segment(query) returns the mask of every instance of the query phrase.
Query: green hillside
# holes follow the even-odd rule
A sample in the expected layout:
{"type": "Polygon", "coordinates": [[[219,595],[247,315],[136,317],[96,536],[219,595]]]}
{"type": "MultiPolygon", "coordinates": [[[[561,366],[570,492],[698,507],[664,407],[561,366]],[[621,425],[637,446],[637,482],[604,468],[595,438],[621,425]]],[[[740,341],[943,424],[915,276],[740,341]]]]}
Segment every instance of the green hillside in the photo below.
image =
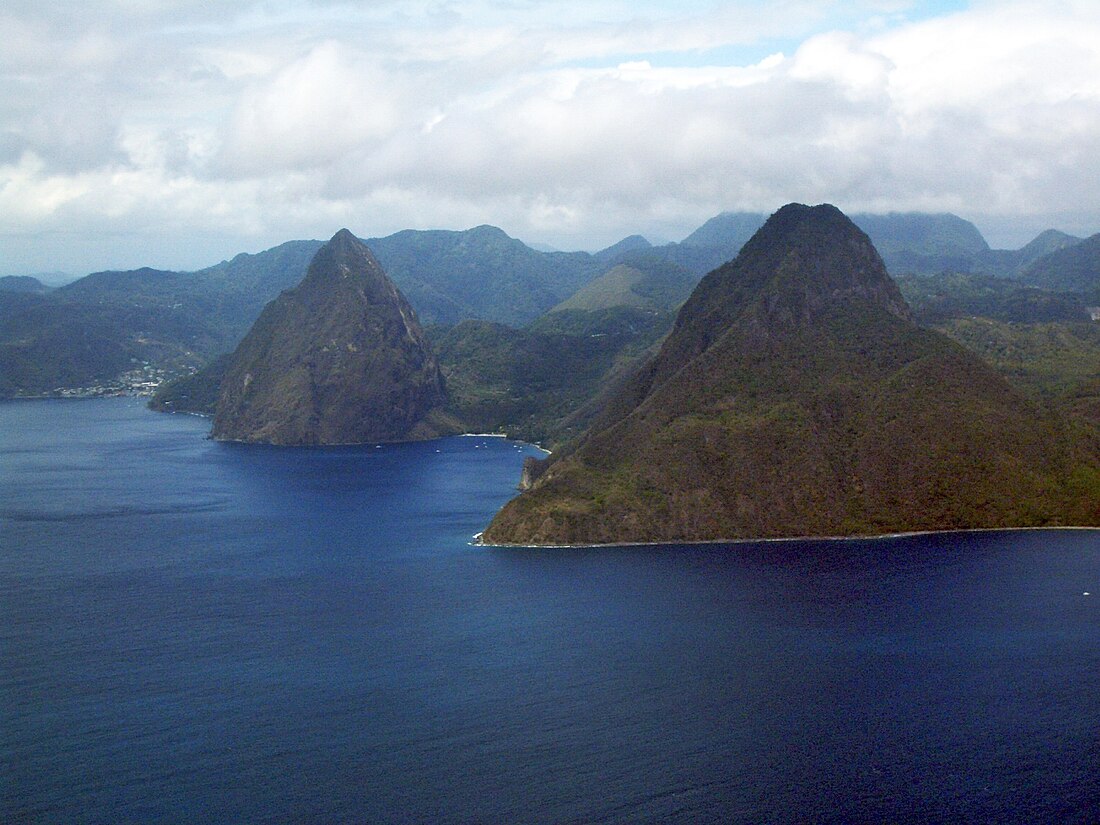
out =
{"type": "MultiPolygon", "coordinates": [[[[936,325],[936,329],[967,347],[992,365],[1016,386],[1037,400],[1053,404],[1063,410],[1091,415],[1100,400],[1100,323],[1014,323],[981,318],[957,318],[936,325]]],[[[1100,424],[1100,417],[1093,418],[1100,424]]]]}
{"type": "Polygon", "coordinates": [[[547,314],[524,330],[490,322],[468,321],[435,334],[434,349],[445,377],[452,411],[472,431],[505,431],[512,436],[554,446],[578,434],[594,411],[585,409],[587,403],[643,355],[666,331],[672,320],[671,314],[619,307],[600,311],[569,310],[547,314]]]}
{"type": "Polygon", "coordinates": [[[551,313],[569,310],[593,311],[621,307],[627,307],[663,312],[676,309],[688,296],[698,281],[698,276],[678,265],[647,252],[625,254],[623,261],[580,289],[568,298],[551,309],[551,313]]]}
{"type": "Polygon", "coordinates": [[[926,325],[939,323],[952,318],[981,317],[1002,321],[1021,323],[1082,322],[1090,319],[1084,296],[1021,285],[1017,280],[977,274],[946,273],[932,276],[904,276],[896,279],[900,289],[919,320],[926,325]]]}
{"type": "Polygon", "coordinates": [[[977,228],[970,222],[951,214],[892,213],[885,215],[860,214],[852,216],[852,221],[869,236],[891,274],[933,274],[944,271],[970,271],[976,258],[987,252],[990,248],[977,228]]]}
{"type": "Polygon", "coordinates": [[[1022,394],[974,354],[937,333],[917,327],[868,238],[835,208],[791,205],[777,212],[744,248],[737,260],[707,276],[684,306],[660,352],[611,398],[588,432],[550,459],[534,486],[504,508],[484,533],[488,543],[551,544],[693,540],[772,536],[873,534],[906,530],[1100,523],[1100,435],[1083,420],[1062,418],[1022,394]]]}
{"type": "Polygon", "coordinates": [[[482,226],[466,231],[405,231],[383,238],[370,239],[367,243],[389,275],[407,297],[425,323],[452,324],[468,319],[489,320],[518,326],[529,322],[566,298],[601,273],[606,266],[588,253],[538,252],[494,227],[482,226]]]}
{"type": "Polygon", "coordinates": [[[1024,283],[1053,290],[1083,292],[1100,294],[1100,232],[1077,244],[1053,252],[1037,260],[1022,273],[1021,279],[1024,283]]]}
{"type": "MultiPolygon", "coordinates": [[[[95,273],[43,296],[43,302],[18,301],[11,290],[0,290],[0,397],[51,393],[62,387],[87,387],[114,380],[132,364],[148,361],[169,375],[187,372],[236,347],[268,302],[300,282],[321,241],[292,241],[254,255],[244,254],[191,274],[147,269],[95,273]]],[[[587,253],[539,253],[490,226],[461,232],[408,231],[367,242],[418,313],[430,321],[453,323],[466,318],[483,318],[525,324],[563,300],[607,267],[587,253]]]]}

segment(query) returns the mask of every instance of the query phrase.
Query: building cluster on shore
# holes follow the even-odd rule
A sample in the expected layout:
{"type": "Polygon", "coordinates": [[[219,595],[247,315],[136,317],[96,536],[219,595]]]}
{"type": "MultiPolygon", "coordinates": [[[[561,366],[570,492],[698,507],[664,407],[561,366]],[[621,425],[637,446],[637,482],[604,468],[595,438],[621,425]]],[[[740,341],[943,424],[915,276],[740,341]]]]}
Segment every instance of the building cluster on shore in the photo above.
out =
{"type": "Polygon", "coordinates": [[[125,396],[152,396],[161,385],[177,376],[175,372],[145,361],[138,366],[102,383],[79,387],[60,387],[44,394],[45,397],[66,398],[79,398],[125,396]]]}

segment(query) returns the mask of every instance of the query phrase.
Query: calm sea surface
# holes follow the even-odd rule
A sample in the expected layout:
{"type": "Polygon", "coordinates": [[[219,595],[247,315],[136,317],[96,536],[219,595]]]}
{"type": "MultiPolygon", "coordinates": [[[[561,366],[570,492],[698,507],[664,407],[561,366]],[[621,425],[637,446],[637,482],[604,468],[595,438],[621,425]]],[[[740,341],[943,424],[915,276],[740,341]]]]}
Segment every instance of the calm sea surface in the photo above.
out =
{"type": "Polygon", "coordinates": [[[1100,820],[1100,534],[1082,531],[949,535],[869,541],[574,550],[485,549],[467,544],[513,491],[527,447],[488,437],[380,447],[281,449],[210,443],[204,419],[148,413],[136,399],[0,403],[0,820],[7,822],[926,822],[1095,822],[1100,820]]]}

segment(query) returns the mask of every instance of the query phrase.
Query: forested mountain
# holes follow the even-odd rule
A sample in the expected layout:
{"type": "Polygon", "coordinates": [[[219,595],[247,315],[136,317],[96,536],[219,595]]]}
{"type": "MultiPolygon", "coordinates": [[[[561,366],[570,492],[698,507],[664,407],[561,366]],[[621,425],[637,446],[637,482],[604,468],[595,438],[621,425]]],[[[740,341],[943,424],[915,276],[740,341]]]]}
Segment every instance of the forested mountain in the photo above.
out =
{"type": "Polygon", "coordinates": [[[217,439],[290,445],[335,444],[414,440],[436,437],[459,429],[441,413],[447,400],[442,377],[413,310],[364,244],[344,229],[316,252],[303,281],[268,304],[228,361],[220,386],[212,434],[217,439]]]}
{"type": "MultiPolygon", "coordinates": [[[[148,362],[173,373],[195,368],[234,348],[269,301],[300,282],[321,241],[292,241],[255,255],[245,254],[200,271],[187,273],[143,269],[131,271],[94,273],[32,302],[0,290],[0,396],[49,394],[63,387],[87,387],[111,381],[130,368],[148,362]]],[[[587,253],[539,253],[490,226],[461,232],[408,231],[367,242],[402,291],[406,290],[415,309],[431,321],[451,324],[468,317],[522,323],[534,319],[603,271],[604,265],[587,253]]]]}
{"type": "Polygon", "coordinates": [[[674,310],[685,300],[700,279],[696,274],[670,261],[655,257],[648,252],[626,253],[619,258],[619,263],[554,307],[549,311],[583,310],[588,311],[624,307],[665,312],[674,310]]]}
{"type": "Polygon", "coordinates": [[[409,230],[365,241],[392,279],[406,295],[425,323],[453,324],[471,318],[521,325],[530,321],[567,297],[604,270],[604,263],[588,253],[538,252],[495,227],[482,226],[461,232],[439,230],[427,231],[409,230]]]}
{"type": "Polygon", "coordinates": [[[609,247],[594,253],[595,257],[604,264],[617,262],[624,254],[650,249],[652,245],[643,236],[635,234],[627,237],[609,247]]]}
{"type": "Polygon", "coordinates": [[[1086,297],[1076,293],[1060,292],[1023,285],[1019,280],[979,274],[946,273],[932,276],[903,276],[895,279],[921,323],[933,325],[952,318],[981,317],[1013,323],[1086,322],[1090,320],[1086,297]]]}
{"type": "Polygon", "coordinates": [[[615,384],[646,351],[665,333],[673,318],[671,313],[620,307],[597,310],[566,310],[549,313],[521,330],[486,321],[467,321],[446,330],[438,328],[433,345],[447,382],[451,412],[474,431],[504,431],[511,436],[555,446],[578,434],[596,411],[594,401],[608,386],[615,384]]]}
{"type": "Polygon", "coordinates": [[[1021,394],[977,356],[939,334],[919,328],[868,237],[834,207],[791,205],[774,214],[733,261],[709,274],[692,294],[658,353],[612,396],[585,436],[547,462],[531,489],[505,507],[485,532],[485,541],[522,544],[667,541],[769,536],[862,534],[924,529],[1100,523],[1100,446],[1095,428],[1057,416],[1021,394]]]}
{"type": "Polygon", "coordinates": [[[47,294],[52,288],[44,284],[36,278],[31,276],[4,276],[0,278],[0,292],[12,292],[38,294],[47,294]]]}
{"type": "Polygon", "coordinates": [[[1040,258],[1028,266],[1021,275],[1021,280],[1027,284],[1054,290],[1084,292],[1100,296],[1100,232],[1077,244],[1062,248],[1040,258]]]}
{"type": "Polygon", "coordinates": [[[932,274],[944,271],[971,271],[975,260],[988,251],[989,246],[977,228],[970,222],[951,214],[892,213],[884,215],[856,214],[851,220],[869,236],[890,274],[932,274]]]}
{"type": "MultiPolygon", "coordinates": [[[[0,397],[56,393],[67,388],[85,388],[117,382],[123,374],[142,372],[147,365],[168,374],[177,374],[204,364],[227,340],[222,330],[215,327],[200,306],[145,305],[136,302],[98,303],[59,300],[54,293],[41,295],[0,292],[0,397]]],[[[145,374],[132,376],[134,381],[145,381],[145,374]]]]}
{"type": "MultiPolygon", "coordinates": [[[[1079,243],[1080,239],[1055,230],[1047,230],[1019,250],[992,250],[979,231],[972,223],[952,214],[892,213],[884,215],[855,213],[850,219],[871,238],[891,275],[933,275],[943,273],[981,273],[1003,277],[1016,276],[1025,267],[1044,255],[1079,243]]],[[[767,216],[761,213],[726,212],[712,218],[680,242],[652,248],[652,252],[701,275],[735,257],[745,242],[763,225],[767,216]]]]}
{"type": "MultiPolygon", "coordinates": [[[[61,288],[42,292],[28,279],[6,279],[0,287],[0,396],[45,394],[109,384],[124,374],[146,380],[135,371],[152,370],[156,378],[188,371],[234,348],[268,301],[300,281],[320,241],[291,241],[258,254],[245,254],[193,273],[151,270],[96,273],[61,288]]],[[[766,216],[753,213],[722,213],[679,242],[656,247],[637,234],[596,253],[538,252],[492,226],[462,231],[407,231],[366,242],[425,323],[448,326],[472,318],[522,327],[554,309],[572,313],[570,324],[598,336],[604,316],[583,320],[576,312],[617,310],[612,320],[621,334],[626,317],[648,336],[655,327],[671,325],[671,314],[706,273],[733,258],[766,216]]],[[[1054,295],[1050,290],[1089,286],[1089,269],[1068,252],[1077,239],[1059,232],[1045,232],[1020,251],[989,250],[971,225],[952,215],[856,216],[898,267],[915,261],[936,273],[926,285],[911,279],[907,287],[923,318],[933,321],[970,314],[1017,322],[1069,321],[1100,302],[1100,288],[1091,296],[1054,295]],[[1025,284],[1006,279],[1003,286],[980,274],[1005,275],[1053,249],[1056,253],[1047,263],[1035,263],[1025,284]],[[941,272],[954,262],[962,272],[941,272]],[[1063,270],[1086,275],[1059,275],[1063,270]]]]}
{"type": "Polygon", "coordinates": [[[9,300],[11,296],[0,292],[0,396],[49,394],[63,388],[88,388],[118,383],[120,375],[149,367],[168,376],[194,369],[235,346],[268,300],[300,280],[319,242],[290,242],[258,255],[240,255],[229,261],[199,272],[185,273],[147,269],[95,273],[52,291],[33,302],[9,300]]]}
{"type": "Polygon", "coordinates": [[[1008,250],[990,249],[980,254],[971,269],[1003,277],[1015,277],[1021,275],[1028,266],[1044,256],[1056,251],[1073,246],[1081,242],[1080,238],[1052,229],[1047,229],[1019,250],[1008,250]]]}

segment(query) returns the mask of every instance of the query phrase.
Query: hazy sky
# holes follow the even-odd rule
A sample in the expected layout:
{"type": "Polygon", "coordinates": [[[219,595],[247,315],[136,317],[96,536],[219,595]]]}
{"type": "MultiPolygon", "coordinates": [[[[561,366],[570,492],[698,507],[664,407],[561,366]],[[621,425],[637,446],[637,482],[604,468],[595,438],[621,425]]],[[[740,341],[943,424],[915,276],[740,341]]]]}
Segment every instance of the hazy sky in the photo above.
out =
{"type": "Polygon", "coordinates": [[[1039,1],[772,0],[768,2],[482,0],[478,2],[211,2],[207,0],[3,0],[0,20],[0,274],[155,266],[188,270],[294,238],[327,238],[343,225],[364,238],[407,228],[462,229],[489,222],[529,242],[595,250],[637,231],[654,241],[677,240],[721,210],[772,211],[788,201],[831,202],[848,211],[952,211],[975,222],[995,246],[1019,246],[1048,225],[1084,235],[1100,231],[1100,5],[1096,0],[1039,1]]]}

